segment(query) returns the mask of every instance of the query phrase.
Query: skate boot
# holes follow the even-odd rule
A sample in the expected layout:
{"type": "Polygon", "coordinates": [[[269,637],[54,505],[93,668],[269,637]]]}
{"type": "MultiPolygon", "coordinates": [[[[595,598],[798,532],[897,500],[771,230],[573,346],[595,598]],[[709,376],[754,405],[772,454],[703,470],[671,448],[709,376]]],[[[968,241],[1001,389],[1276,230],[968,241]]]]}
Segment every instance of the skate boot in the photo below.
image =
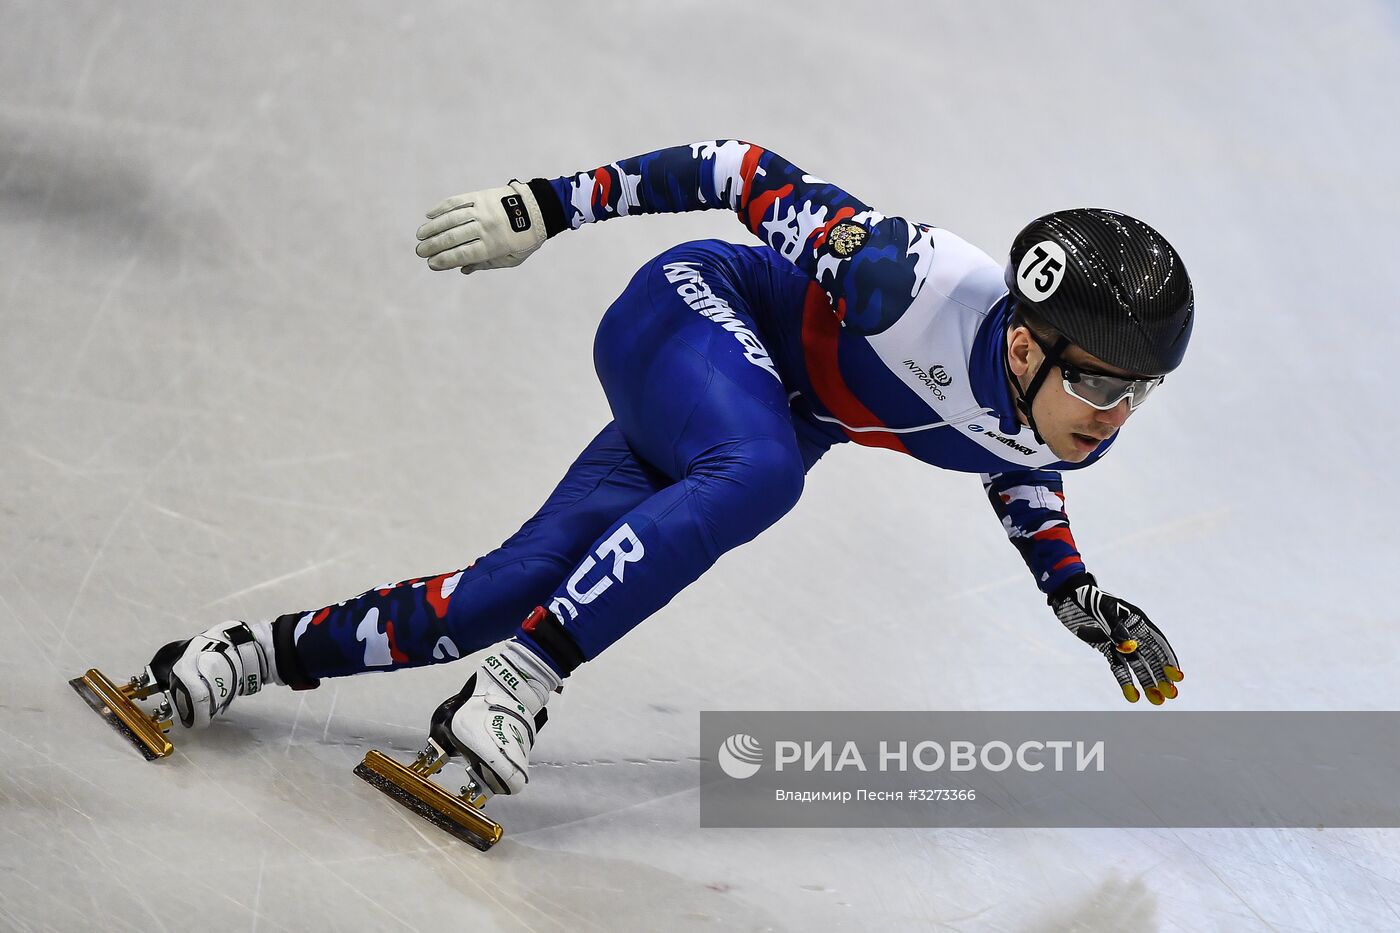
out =
{"type": "Polygon", "coordinates": [[[69,683],[81,696],[150,760],[171,754],[174,745],[166,738],[176,716],[185,728],[203,728],[230,706],[236,696],[258,693],[266,682],[281,683],[274,664],[270,623],[247,624],[232,620],[186,640],[171,642],[159,649],[144,671],[120,686],[94,668],[69,683]]]}
{"type": "Polygon", "coordinates": [[[570,673],[583,659],[580,651],[554,615],[538,607],[521,628],[531,639],[512,638],[496,646],[458,694],[443,702],[431,717],[428,742],[412,764],[405,766],[372,749],[354,772],[419,815],[484,851],[501,839],[502,827],[480,812],[486,801],[496,794],[517,794],[527,785],[529,757],[537,735],[547,720],[545,705],[550,693],[562,690],[562,678],[551,663],[538,654],[547,645],[551,659],[570,673]],[[450,762],[460,762],[466,771],[460,795],[453,795],[429,779],[450,762]]]}
{"type": "Polygon", "coordinates": [[[530,650],[512,638],[484,659],[481,670],[470,678],[460,693],[442,703],[434,715],[430,729],[430,739],[465,761],[469,773],[489,795],[519,793],[528,782],[529,755],[537,733],[548,718],[544,707],[550,691],[562,687],[560,677],[530,650]]]}

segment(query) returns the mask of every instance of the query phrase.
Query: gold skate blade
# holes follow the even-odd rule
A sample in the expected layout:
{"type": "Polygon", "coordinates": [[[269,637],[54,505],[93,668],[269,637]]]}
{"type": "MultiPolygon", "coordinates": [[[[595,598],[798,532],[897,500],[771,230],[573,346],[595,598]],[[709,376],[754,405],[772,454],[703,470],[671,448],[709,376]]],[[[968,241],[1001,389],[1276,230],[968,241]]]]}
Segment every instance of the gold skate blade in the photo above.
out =
{"type": "Polygon", "coordinates": [[[370,750],[354,770],[355,774],[410,810],[449,833],[483,851],[487,851],[502,838],[503,828],[461,797],[450,793],[412,769],[375,750],[370,750]]]}
{"type": "Polygon", "coordinates": [[[158,724],[131,701],[129,688],[119,686],[96,669],[90,669],[81,677],[70,680],[69,685],[106,721],[119,733],[126,737],[149,761],[170,755],[174,747],[164,736],[158,724]]]}

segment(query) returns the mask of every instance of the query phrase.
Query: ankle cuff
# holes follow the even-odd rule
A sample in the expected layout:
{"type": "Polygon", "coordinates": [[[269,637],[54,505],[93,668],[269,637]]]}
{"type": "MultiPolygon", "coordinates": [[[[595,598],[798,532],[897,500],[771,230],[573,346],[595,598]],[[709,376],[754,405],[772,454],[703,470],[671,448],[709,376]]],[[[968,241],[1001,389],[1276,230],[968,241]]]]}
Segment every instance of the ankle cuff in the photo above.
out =
{"type": "MultiPolygon", "coordinates": [[[[248,631],[256,648],[256,659],[261,680],[266,683],[285,686],[275,663],[276,652],[272,632],[272,625],[270,621],[260,621],[243,624],[248,631]]],[[[244,661],[245,673],[249,664],[245,657],[244,661]]],[[[231,638],[231,643],[238,648],[238,642],[231,638]]]]}
{"type": "Polygon", "coordinates": [[[555,615],[544,607],[536,607],[522,624],[515,636],[554,668],[561,678],[568,676],[587,659],[572,636],[555,615]]]}
{"type": "Polygon", "coordinates": [[[319,679],[311,677],[305,670],[301,663],[294,640],[295,628],[303,614],[294,613],[280,616],[271,623],[274,649],[274,661],[279,679],[293,690],[305,690],[317,688],[320,683],[319,679]]]}

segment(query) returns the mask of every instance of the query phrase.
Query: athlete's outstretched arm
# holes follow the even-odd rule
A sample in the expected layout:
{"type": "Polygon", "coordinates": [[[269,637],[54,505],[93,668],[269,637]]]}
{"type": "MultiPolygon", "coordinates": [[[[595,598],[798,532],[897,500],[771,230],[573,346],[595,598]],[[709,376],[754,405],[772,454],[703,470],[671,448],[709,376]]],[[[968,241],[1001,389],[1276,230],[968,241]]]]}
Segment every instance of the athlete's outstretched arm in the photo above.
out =
{"type": "Polygon", "coordinates": [[[982,475],[987,496],[1061,623],[1081,640],[1097,649],[1106,659],[1125,699],[1135,703],[1142,692],[1156,706],[1179,695],[1175,684],[1183,679],[1175,652],[1163,634],[1138,607],[1101,589],[1093,575],[1087,572],[1070,531],[1060,473],[1050,470],[1034,470],[982,475]]]}
{"type": "Polygon", "coordinates": [[[1062,477],[1059,472],[1051,470],[1025,470],[982,475],[983,487],[1009,538],[1034,576],[1038,587],[1047,595],[1053,593],[1074,575],[1085,572],[1085,566],[1073,537],[1065,509],[1062,477]]]}
{"type": "Polygon", "coordinates": [[[879,333],[898,319],[922,286],[932,262],[933,248],[928,229],[898,217],[886,217],[838,187],[806,173],[779,155],[741,140],[716,140],[658,150],[571,175],[450,199],[430,213],[430,222],[420,228],[418,253],[435,269],[461,267],[466,271],[518,263],[549,235],[618,216],[720,209],[734,211],[752,233],[815,280],[827,293],[838,319],[859,333],[879,333]],[[507,222],[522,193],[529,193],[528,203],[514,213],[515,232],[507,222]],[[485,242],[495,230],[503,230],[494,244],[485,242]]]}

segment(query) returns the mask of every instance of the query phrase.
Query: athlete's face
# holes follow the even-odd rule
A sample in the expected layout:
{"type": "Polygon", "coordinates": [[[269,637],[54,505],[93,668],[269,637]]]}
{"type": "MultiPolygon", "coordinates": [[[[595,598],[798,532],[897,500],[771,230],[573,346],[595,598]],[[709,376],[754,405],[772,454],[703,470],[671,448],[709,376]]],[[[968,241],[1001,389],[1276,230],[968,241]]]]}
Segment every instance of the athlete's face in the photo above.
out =
{"type": "MultiPolygon", "coordinates": [[[[1128,399],[1121,400],[1113,409],[1106,411],[1096,409],[1066,392],[1061,371],[1056,366],[1046,377],[1032,401],[1032,409],[1039,432],[1049,447],[1062,461],[1075,463],[1083,461],[1105,440],[1113,435],[1131,415],[1128,399]]],[[[1021,386],[1028,387],[1045,360],[1045,354],[1025,326],[1009,329],[1007,339],[1008,369],[1021,386]]],[[[1067,362],[1090,370],[1126,376],[1132,375],[1089,354],[1072,344],[1061,354],[1067,362]]],[[[1018,419],[1024,424],[1028,420],[1018,411],[1018,419]]]]}

